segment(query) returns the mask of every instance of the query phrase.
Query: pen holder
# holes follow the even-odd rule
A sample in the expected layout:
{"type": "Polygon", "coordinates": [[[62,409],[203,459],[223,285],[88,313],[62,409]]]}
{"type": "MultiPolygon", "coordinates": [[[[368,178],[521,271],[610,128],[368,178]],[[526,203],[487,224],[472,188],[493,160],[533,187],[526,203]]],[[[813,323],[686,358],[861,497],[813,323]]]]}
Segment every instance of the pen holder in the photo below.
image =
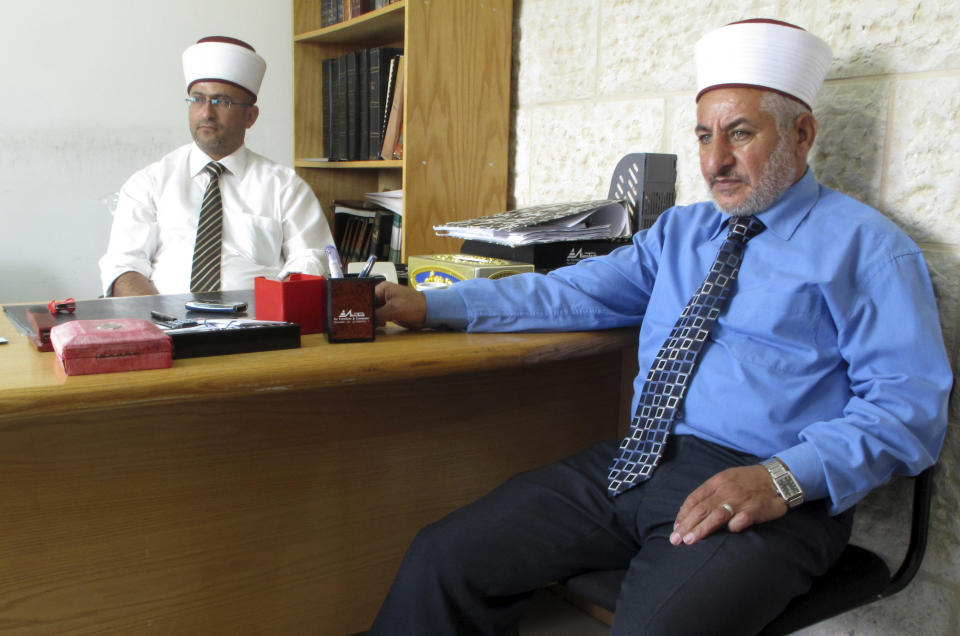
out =
{"type": "Polygon", "coordinates": [[[291,322],[300,325],[301,335],[325,331],[327,319],[326,305],[327,299],[327,281],[324,277],[297,273],[293,273],[284,281],[269,280],[264,277],[256,277],[254,281],[255,289],[255,312],[257,320],[291,322]]]}
{"type": "Polygon", "coordinates": [[[332,343],[370,341],[375,339],[374,299],[374,287],[381,278],[349,276],[342,278],[330,278],[327,282],[327,340],[332,343]]]}

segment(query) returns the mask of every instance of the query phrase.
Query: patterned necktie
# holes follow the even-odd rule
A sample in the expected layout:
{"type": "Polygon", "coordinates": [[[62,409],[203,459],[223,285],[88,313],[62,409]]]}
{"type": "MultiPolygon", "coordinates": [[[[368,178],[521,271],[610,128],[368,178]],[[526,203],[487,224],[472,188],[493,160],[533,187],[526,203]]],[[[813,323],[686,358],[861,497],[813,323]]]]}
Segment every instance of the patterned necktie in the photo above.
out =
{"type": "Polygon", "coordinates": [[[190,291],[195,292],[220,291],[220,274],[222,223],[222,203],[219,185],[219,177],[225,169],[221,163],[211,162],[204,167],[204,171],[210,175],[210,180],[204,193],[198,225],[193,260],[190,291]]]}
{"type": "Polygon", "coordinates": [[[709,332],[723,308],[739,269],[746,242],[764,229],[764,224],[753,216],[732,217],[728,234],[706,279],[688,303],[654,360],[643,387],[637,410],[631,423],[630,434],[621,441],[619,455],[614,458],[608,477],[608,490],[611,495],[621,494],[641,481],[648,479],[659,462],[673,420],[682,403],[696,360],[709,332]]]}

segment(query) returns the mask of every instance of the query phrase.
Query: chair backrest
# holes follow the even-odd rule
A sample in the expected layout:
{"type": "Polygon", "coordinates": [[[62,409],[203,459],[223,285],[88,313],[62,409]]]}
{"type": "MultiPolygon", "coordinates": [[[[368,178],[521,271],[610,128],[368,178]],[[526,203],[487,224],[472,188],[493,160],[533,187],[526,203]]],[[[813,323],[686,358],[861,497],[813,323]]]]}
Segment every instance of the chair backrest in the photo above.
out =
{"type": "Polygon", "coordinates": [[[613,172],[607,198],[625,200],[630,211],[634,232],[651,226],[661,212],[675,204],[676,155],[653,153],[632,153],[624,156],[618,163],[613,172]]]}

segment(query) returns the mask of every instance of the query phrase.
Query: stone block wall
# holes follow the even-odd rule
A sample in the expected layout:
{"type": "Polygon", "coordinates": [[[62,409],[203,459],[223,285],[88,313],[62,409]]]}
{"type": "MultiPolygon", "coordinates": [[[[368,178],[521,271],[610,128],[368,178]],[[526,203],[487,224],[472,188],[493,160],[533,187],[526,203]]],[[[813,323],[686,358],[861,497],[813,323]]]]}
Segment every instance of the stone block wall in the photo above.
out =
{"type": "MultiPolygon", "coordinates": [[[[898,222],[923,248],[938,296],[946,344],[957,369],[960,310],[960,70],[960,4],[943,0],[819,0],[801,3],[784,0],[744,0],[736,4],[714,0],[515,0],[514,71],[511,206],[604,197],[617,159],[630,152],[664,152],[678,155],[677,202],[689,203],[709,196],[699,172],[695,136],[693,46],[700,36],[719,25],[751,17],[779,18],[803,27],[827,40],[835,58],[814,110],[821,127],[809,163],[821,182],[869,203],[898,222]]],[[[960,634],[960,430],[960,399],[954,399],[947,439],[936,471],[932,527],[926,560],[916,579],[902,593],[802,631],[808,636],[833,634],[885,636],[960,634]]],[[[909,494],[905,482],[895,482],[871,494],[859,507],[853,541],[878,550],[894,565],[905,547],[909,494]]]]}

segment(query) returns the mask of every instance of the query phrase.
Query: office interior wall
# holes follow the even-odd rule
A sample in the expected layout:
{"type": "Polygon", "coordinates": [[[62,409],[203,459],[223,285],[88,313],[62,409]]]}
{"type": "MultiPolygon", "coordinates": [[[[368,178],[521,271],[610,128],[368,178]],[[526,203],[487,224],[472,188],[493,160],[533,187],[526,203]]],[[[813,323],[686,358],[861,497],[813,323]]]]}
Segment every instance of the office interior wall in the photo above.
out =
{"type": "Polygon", "coordinates": [[[23,302],[67,297],[90,298],[101,294],[97,262],[106,247],[111,218],[105,201],[133,172],[190,140],[180,55],[187,46],[206,35],[232,35],[251,43],[269,63],[259,98],[261,116],[246,138],[249,148],[283,163],[292,163],[292,90],[291,3],[265,3],[260,0],[168,0],[161,2],[113,0],[22,2],[3,0],[0,24],[0,275],[0,303],[23,302]]]}
{"type": "MultiPolygon", "coordinates": [[[[515,17],[514,84],[511,205],[519,205],[604,197],[616,161],[629,151],[665,152],[678,154],[677,203],[688,203],[708,197],[700,176],[693,128],[695,123],[693,45],[704,33],[726,23],[752,17],[775,17],[797,24],[826,39],[833,49],[834,61],[815,108],[821,127],[809,164],[822,182],[877,207],[904,228],[922,247],[938,294],[946,344],[957,369],[960,274],[960,125],[960,37],[956,31],[960,10],[956,2],[902,0],[898,2],[753,0],[731,3],[697,0],[516,0],[515,17]]],[[[930,635],[960,634],[960,399],[953,399],[950,427],[937,472],[931,540],[921,573],[903,593],[801,632],[807,634],[930,635]]],[[[879,489],[859,506],[853,541],[879,549],[893,563],[903,551],[909,496],[902,482],[879,489]]]]}

